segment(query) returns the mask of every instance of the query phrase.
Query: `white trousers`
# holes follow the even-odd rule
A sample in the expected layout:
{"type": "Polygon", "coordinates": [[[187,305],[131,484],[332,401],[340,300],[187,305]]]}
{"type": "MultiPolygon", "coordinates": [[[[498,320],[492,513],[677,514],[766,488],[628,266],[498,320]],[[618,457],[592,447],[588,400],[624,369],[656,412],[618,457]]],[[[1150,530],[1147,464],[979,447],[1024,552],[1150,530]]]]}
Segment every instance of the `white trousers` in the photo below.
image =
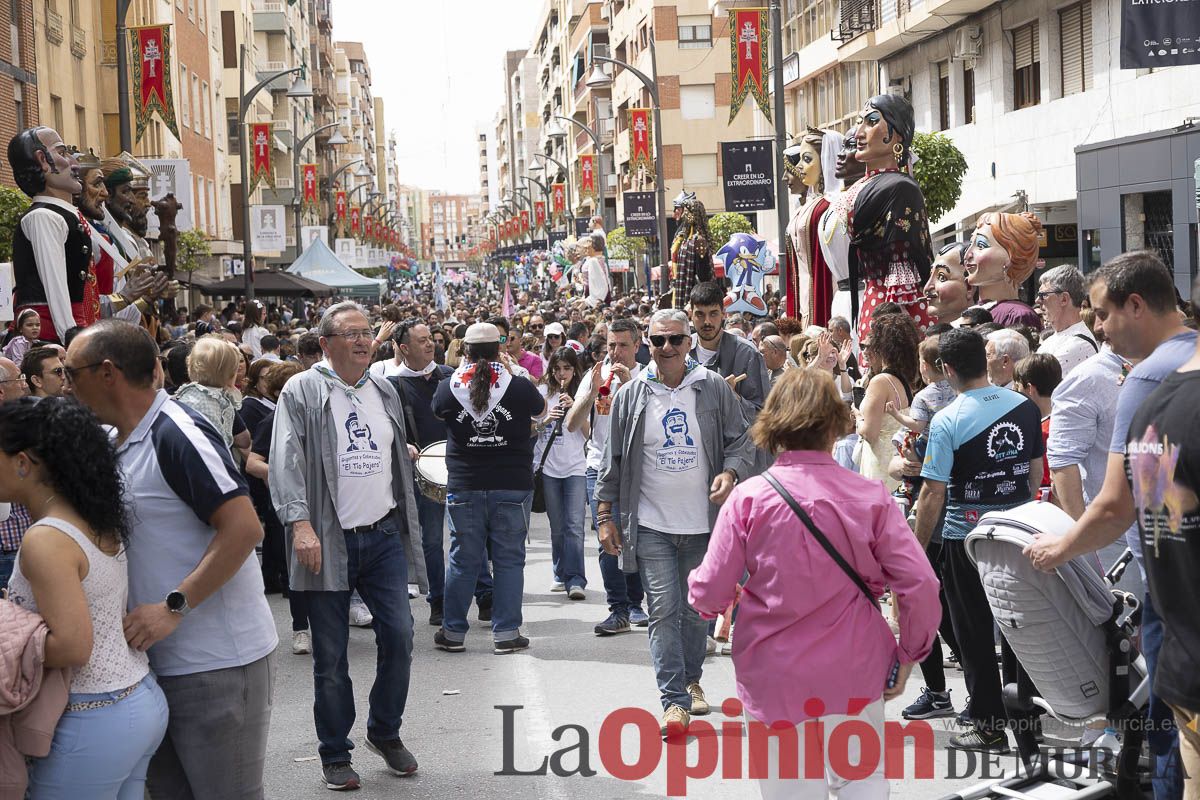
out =
{"type": "MultiPolygon", "coordinates": [[[[866,706],[858,715],[827,715],[819,718],[824,730],[824,778],[805,778],[805,737],[807,730],[805,723],[797,726],[798,753],[794,759],[799,766],[797,778],[780,778],[780,736],[769,737],[767,778],[758,779],[763,800],[826,800],[831,796],[840,800],[888,800],[890,788],[885,776],[884,753],[884,702],[881,698],[866,706]],[[875,770],[864,779],[850,781],[836,774],[831,767],[829,749],[831,733],[839,724],[851,720],[865,722],[873,728],[877,737],[879,757],[875,770]]],[[[849,764],[857,767],[860,763],[860,740],[857,735],[848,738],[848,753],[838,753],[833,760],[835,764],[849,764]]],[[[747,723],[757,723],[750,715],[746,714],[747,723]]]]}

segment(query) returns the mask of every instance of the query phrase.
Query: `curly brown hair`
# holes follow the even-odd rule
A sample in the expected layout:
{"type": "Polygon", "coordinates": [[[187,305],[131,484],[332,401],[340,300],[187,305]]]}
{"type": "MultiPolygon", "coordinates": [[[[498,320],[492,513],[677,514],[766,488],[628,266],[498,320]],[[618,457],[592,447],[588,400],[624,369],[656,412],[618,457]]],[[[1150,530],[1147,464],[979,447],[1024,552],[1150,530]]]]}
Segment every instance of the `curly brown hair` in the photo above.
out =
{"type": "Polygon", "coordinates": [[[921,338],[915,323],[907,313],[901,314],[873,315],[870,326],[869,343],[866,348],[874,371],[878,372],[887,369],[902,377],[912,388],[919,380],[919,358],[918,354],[921,338]]]}

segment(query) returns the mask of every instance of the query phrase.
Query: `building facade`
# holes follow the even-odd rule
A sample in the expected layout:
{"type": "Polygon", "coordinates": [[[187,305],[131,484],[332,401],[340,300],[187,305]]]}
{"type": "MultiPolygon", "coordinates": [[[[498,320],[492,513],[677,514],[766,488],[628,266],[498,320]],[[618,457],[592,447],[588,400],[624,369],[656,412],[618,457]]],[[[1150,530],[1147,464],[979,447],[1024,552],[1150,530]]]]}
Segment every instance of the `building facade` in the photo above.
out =
{"type": "MultiPolygon", "coordinates": [[[[40,117],[37,81],[37,47],[35,39],[35,18],[33,0],[18,0],[0,5],[0,23],[11,35],[0,39],[0,126],[0,138],[7,142],[20,131],[37,122],[40,117]]],[[[6,158],[0,161],[0,184],[11,187],[16,186],[6,158]]]]}

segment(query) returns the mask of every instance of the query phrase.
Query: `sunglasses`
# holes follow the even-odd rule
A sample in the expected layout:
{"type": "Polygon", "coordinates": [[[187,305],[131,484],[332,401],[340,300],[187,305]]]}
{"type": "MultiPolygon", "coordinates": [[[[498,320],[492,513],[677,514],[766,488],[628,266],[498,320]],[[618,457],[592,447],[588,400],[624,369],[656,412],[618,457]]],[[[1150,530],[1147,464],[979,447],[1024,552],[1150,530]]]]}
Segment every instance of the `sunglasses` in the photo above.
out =
{"type": "Polygon", "coordinates": [[[532,331],[540,331],[544,330],[544,325],[527,325],[528,329],[532,331]]]}
{"type": "Polygon", "coordinates": [[[669,342],[672,347],[678,347],[691,338],[685,334],[672,334],[670,335],[651,335],[649,338],[651,344],[655,347],[660,348],[669,342]]]}

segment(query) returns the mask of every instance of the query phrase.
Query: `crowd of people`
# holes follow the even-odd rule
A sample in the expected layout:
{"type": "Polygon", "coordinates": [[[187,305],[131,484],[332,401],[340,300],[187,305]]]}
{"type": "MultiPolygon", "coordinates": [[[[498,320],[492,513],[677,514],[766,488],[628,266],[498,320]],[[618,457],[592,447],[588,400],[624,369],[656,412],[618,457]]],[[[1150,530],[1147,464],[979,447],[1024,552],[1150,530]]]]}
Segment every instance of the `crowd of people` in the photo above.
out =
{"type": "MultiPolygon", "coordinates": [[[[413,657],[427,647],[464,655],[473,622],[491,631],[491,652],[507,656],[536,646],[524,628],[526,549],[532,513],[547,513],[552,557],[544,587],[583,602],[597,565],[607,607],[593,633],[610,638],[645,625],[666,738],[711,711],[703,683],[706,656],[730,651],[748,722],[856,721],[883,735],[884,702],[902,695],[914,666],[925,684],[904,719],[959,718],[949,748],[1006,753],[1014,720],[1001,686],[1027,679],[997,626],[965,539],[983,515],[1041,499],[1075,520],[1064,537],[1038,536],[1024,554],[1042,571],[1082,557],[1100,569],[1131,548],[1138,564],[1121,586],[1144,601],[1139,642],[1153,677],[1151,744],[1156,798],[1177,799],[1200,768],[1200,683],[1193,668],[1200,637],[1190,580],[1197,572],[1200,407],[1190,394],[1200,373],[1196,306],[1180,299],[1172,272],[1150,251],[1124,253],[1088,275],[1068,264],[1036,273],[1039,224],[1032,214],[986,214],[968,240],[943,246],[930,265],[906,265],[903,302],[888,300],[891,283],[870,277],[862,315],[813,321],[779,313],[782,297],[767,291],[760,315],[728,313],[724,281],[690,279],[663,302],[606,283],[604,297],[527,275],[514,294],[501,270],[448,285],[426,273],[392,287],[386,302],[365,306],[343,298],[278,306],[253,300],[177,311],[150,330],[131,319],[107,318],[42,339],[43,315],[21,312],[4,340],[0,368],[0,585],[0,643],[5,690],[0,691],[0,789],[50,797],[261,797],[278,638],[266,594],[287,594],[294,657],[312,656],[316,738],[326,787],[343,791],[362,786],[353,762],[356,702],[348,665],[349,627],[372,627],[377,651],[364,746],[401,777],[419,768],[401,737],[413,657]],[[969,697],[951,698],[945,670],[962,669],[969,697]],[[29,753],[17,726],[54,745],[29,753]]],[[[760,788],[768,798],[843,789],[846,777],[788,779],[776,749],[760,788]]],[[[886,797],[883,760],[857,787],[864,797],[886,797]]],[[[588,242],[586,274],[604,272],[602,233],[588,242]]]]}

